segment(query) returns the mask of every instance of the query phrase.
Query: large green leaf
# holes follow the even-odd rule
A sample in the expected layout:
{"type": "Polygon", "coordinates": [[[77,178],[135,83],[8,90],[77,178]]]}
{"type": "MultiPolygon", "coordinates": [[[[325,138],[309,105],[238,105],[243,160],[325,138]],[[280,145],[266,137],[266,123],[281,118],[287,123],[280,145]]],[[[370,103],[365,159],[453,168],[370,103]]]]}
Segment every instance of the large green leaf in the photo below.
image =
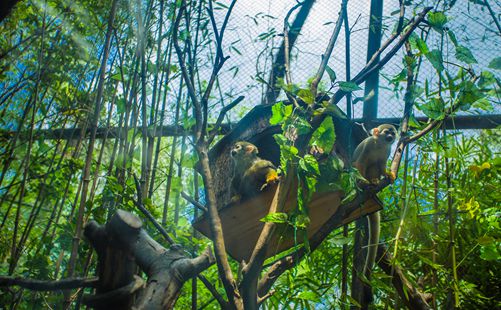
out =
{"type": "Polygon", "coordinates": [[[326,117],[320,125],[315,131],[312,136],[310,141],[310,145],[318,147],[326,153],[330,153],[334,145],[336,137],[335,132],[334,125],[332,117],[326,117]]]}
{"type": "Polygon", "coordinates": [[[425,55],[435,69],[439,72],[440,72],[444,70],[442,53],[438,50],[436,48],[425,55]]]}

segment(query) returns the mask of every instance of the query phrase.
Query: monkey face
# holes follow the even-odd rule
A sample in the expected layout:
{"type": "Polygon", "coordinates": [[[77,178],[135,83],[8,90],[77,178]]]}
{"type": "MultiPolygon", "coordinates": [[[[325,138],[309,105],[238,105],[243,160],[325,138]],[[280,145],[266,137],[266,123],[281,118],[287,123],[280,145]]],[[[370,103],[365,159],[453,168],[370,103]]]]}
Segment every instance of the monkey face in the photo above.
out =
{"type": "Polygon", "coordinates": [[[250,143],[243,141],[242,141],[235,143],[235,144],[231,150],[231,156],[235,159],[242,157],[257,155],[258,151],[257,147],[254,145],[250,143]]]}
{"type": "Polygon", "coordinates": [[[392,125],[388,124],[383,124],[373,129],[373,136],[374,136],[380,141],[382,141],[388,144],[392,144],[395,141],[397,136],[397,132],[396,128],[392,125]]]}
{"type": "Polygon", "coordinates": [[[390,125],[383,125],[379,127],[378,134],[386,143],[391,144],[396,140],[396,135],[397,135],[395,126],[390,125]]]}

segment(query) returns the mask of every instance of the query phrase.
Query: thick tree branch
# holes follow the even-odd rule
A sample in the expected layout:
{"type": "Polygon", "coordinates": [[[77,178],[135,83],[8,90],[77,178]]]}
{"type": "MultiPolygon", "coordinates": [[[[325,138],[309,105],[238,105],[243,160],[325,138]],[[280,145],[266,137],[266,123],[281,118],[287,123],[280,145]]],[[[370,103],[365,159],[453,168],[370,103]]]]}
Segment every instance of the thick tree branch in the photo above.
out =
{"type": "MultiPolygon", "coordinates": [[[[126,284],[131,282],[127,275],[130,271],[135,272],[137,268],[132,268],[137,264],[148,277],[148,282],[137,297],[134,306],[138,309],[144,309],[146,306],[151,309],[171,308],[177,299],[183,283],[207,268],[214,263],[214,257],[209,247],[202,255],[191,259],[186,257],[183,248],[179,245],[173,245],[167,250],[148,235],[142,227],[142,223],[140,219],[128,212],[119,209],[104,227],[92,221],[86,226],[85,235],[92,243],[98,253],[101,264],[100,270],[109,273],[109,270],[115,270],[119,268],[111,265],[115,260],[109,260],[114,257],[122,259],[129,266],[125,268],[126,284]]],[[[106,305],[115,303],[123,290],[128,285],[123,284],[104,291],[98,291],[94,297],[87,297],[87,302],[97,302],[102,308],[106,305]]],[[[123,279],[122,274],[116,275],[109,280],[123,279]]]]}
{"type": "Polygon", "coordinates": [[[89,278],[71,278],[51,281],[31,279],[24,278],[18,277],[4,276],[0,276],[0,287],[4,287],[17,286],[27,289],[35,291],[52,291],[70,289],[89,287],[97,287],[99,280],[97,277],[89,278]]]}
{"type": "Polygon", "coordinates": [[[406,277],[400,267],[393,264],[391,255],[389,254],[385,245],[379,244],[377,251],[377,260],[378,265],[387,275],[391,276],[391,279],[401,299],[408,308],[414,310],[426,310],[431,309],[428,302],[431,298],[431,294],[426,294],[419,291],[406,277]]]}

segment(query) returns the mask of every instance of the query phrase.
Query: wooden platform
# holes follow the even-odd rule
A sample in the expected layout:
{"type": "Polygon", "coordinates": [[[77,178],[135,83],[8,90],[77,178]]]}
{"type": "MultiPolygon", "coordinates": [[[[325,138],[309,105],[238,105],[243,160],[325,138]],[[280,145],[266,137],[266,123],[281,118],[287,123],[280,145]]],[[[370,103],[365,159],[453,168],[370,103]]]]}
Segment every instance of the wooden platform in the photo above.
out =
{"type": "MultiPolygon", "coordinates": [[[[227,253],[237,261],[248,260],[260,234],[264,223],[259,220],[264,218],[267,214],[277,186],[275,184],[259,196],[239,204],[229,205],[219,210],[222,223],[227,253]]],[[[307,230],[309,238],[338,210],[343,195],[340,191],[315,194],[313,196],[312,201],[308,204],[310,220],[310,224],[307,230]]],[[[298,233],[295,242],[292,227],[284,224],[280,224],[271,241],[266,257],[270,257],[290,248],[296,244],[302,243],[303,233],[298,233]]],[[[377,200],[369,200],[360,208],[350,214],[343,220],[342,225],[349,223],[364,215],[379,211],[382,207],[377,200]]],[[[210,234],[207,216],[203,216],[194,222],[193,226],[204,235],[210,238],[210,234]]],[[[288,212],[297,206],[296,191],[292,190],[288,198],[284,212],[288,212]]]]}
{"type": "MultiPolygon", "coordinates": [[[[276,187],[272,186],[260,195],[250,200],[234,205],[229,204],[231,197],[230,181],[233,175],[231,158],[230,151],[234,143],[238,141],[249,141],[258,147],[260,157],[272,161],[277,167],[280,163],[280,149],[273,136],[281,131],[281,127],[277,125],[270,125],[269,120],[272,115],[272,110],[271,106],[258,105],[243,117],[234,128],[211,148],[209,156],[217,200],[223,207],[219,209],[227,251],[236,261],[248,260],[264,225],[260,220],[267,215],[276,187]]],[[[350,122],[347,117],[337,116],[332,116],[335,127],[336,141],[331,156],[338,156],[347,165],[349,150],[348,146],[355,146],[368,135],[360,124],[350,122]]],[[[310,218],[310,224],[307,231],[309,237],[313,235],[338,209],[342,196],[341,192],[316,193],[308,205],[310,218]]],[[[303,232],[295,235],[298,239],[294,240],[294,232],[291,226],[281,224],[275,232],[266,257],[270,257],[290,248],[296,244],[302,243],[303,232]]],[[[362,216],[376,211],[382,208],[379,202],[375,200],[370,200],[362,207],[353,212],[344,218],[341,225],[351,222],[362,216]]],[[[193,226],[205,236],[210,237],[207,214],[194,221],[193,226]]],[[[286,204],[286,209],[278,212],[288,212],[295,209],[297,204],[296,192],[293,188],[286,204]]]]}

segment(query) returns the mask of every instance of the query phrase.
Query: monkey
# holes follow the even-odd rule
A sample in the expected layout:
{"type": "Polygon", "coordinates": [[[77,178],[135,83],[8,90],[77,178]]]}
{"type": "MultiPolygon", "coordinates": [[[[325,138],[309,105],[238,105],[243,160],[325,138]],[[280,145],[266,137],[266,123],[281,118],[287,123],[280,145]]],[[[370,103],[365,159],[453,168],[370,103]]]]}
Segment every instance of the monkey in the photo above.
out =
{"type": "Polygon", "coordinates": [[[233,162],[233,177],[231,181],[232,195],[231,202],[233,203],[250,198],[255,196],[270,184],[277,181],[279,177],[275,166],[270,161],[262,159],[257,156],[258,152],[258,148],[254,145],[248,142],[240,141],[235,143],[230,152],[233,162]]]}
{"type": "MultiPolygon", "coordinates": [[[[397,138],[397,130],[392,124],[382,124],[372,130],[372,135],[363,140],[356,148],[353,154],[352,160],[353,166],[359,170],[360,174],[372,184],[377,184],[383,175],[387,175],[393,182],[397,176],[386,172],[386,164],[390,154],[392,144],[397,138]]],[[[372,270],[375,261],[380,232],[380,213],[376,212],[368,215],[368,229],[369,233],[367,254],[363,270],[363,274],[365,275],[372,270]]]]}
{"type": "Polygon", "coordinates": [[[377,184],[381,176],[387,175],[394,180],[396,176],[388,175],[386,172],[386,164],[391,150],[391,146],[396,139],[397,135],[397,130],[392,124],[382,124],[372,130],[372,135],[363,140],[356,148],[353,154],[353,166],[358,169],[362,176],[370,182],[370,183],[377,184]]]}

